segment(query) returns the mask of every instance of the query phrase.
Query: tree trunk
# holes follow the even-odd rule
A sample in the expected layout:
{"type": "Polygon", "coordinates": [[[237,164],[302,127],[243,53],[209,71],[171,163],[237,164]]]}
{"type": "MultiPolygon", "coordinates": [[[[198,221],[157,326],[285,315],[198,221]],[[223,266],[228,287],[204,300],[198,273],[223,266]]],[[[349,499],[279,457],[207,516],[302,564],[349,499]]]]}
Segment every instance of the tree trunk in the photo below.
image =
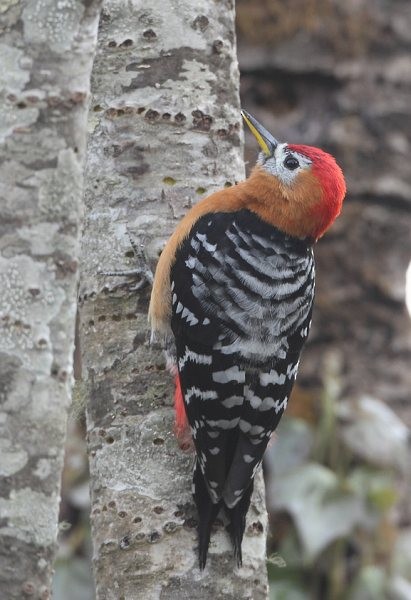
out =
{"type": "Polygon", "coordinates": [[[0,450],[1,454],[0,531],[0,585],[2,598],[48,598],[53,558],[55,553],[66,420],[71,391],[78,255],[78,235],[81,216],[82,168],[85,147],[87,103],[90,75],[97,30],[99,2],[74,0],[59,7],[55,0],[31,1],[9,0],[0,4],[0,22],[3,34],[0,46],[0,182],[1,253],[0,258],[1,319],[0,346],[0,450]]]}
{"type": "Polygon", "coordinates": [[[84,387],[88,402],[88,438],[90,458],[95,579],[98,599],[244,599],[267,598],[267,583],[265,563],[266,517],[262,478],[260,474],[244,542],[244,568],[236,569],[228,537],[220,525],[213,534],[208,566],[202,575],[197,568],[195,515],[191,492],[193,456],[179,450],[173,434],[172,384],[160,349],[150,346],[147,319],[149,289],[132,291],[133,281],[124,277],[117,280],[99,275],[99,271],[132,268],[136,265],[127,231],[144,246],[152,270],[165,242],[178,221],[194,202],[217,189],[234,183],[244,177],[238,90],[239,85],[234,28],[233,2],[156,0],[143,8],[138,1],[109,0],[103,10],[98,53],[94,67],[86,198],[87,213],[84,238],[80,300],[84,387]]]}

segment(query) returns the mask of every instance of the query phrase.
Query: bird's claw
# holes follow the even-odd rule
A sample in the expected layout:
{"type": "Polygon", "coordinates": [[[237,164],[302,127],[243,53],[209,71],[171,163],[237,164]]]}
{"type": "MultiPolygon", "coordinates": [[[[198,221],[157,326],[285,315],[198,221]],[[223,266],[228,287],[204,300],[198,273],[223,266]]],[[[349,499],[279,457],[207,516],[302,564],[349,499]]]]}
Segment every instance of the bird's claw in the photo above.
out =
{"type": "Polygon", "coordinates": [[[132,248],[139,264],[139,265],[132,269],[113,271],[99,271],[99,275],[114,277],[120,277],[139,278],[137,282],[130,288],[130,291],[136,291],[142,289],[147,285],[152,284],[154,277],[153,273],[150,268],[144,249],[145,247],[143,243],[138,243],[131,235],[127,227],[127,232],[130,242],[132,248]]]}

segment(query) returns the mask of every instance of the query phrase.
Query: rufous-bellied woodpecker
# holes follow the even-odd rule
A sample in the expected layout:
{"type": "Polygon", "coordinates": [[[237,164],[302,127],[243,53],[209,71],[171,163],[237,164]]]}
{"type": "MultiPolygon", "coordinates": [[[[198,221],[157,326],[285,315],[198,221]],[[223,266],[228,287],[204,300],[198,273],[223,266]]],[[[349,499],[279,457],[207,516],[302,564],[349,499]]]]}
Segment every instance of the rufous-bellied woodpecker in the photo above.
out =
{"type": "Polygon", "coordinates": [[[149,314],[153,333],[175,341],[176,413],[177,430],[182,432],[188,419],[196,454],[196,463],[193,479],[193,493],[199,516],[199,565],[204,568],[207,557],[211,527],[220,509],[224,509],[229,520],[229,529],[237,562],[241,565],[241,545],[256,471],[261,463],[267,444],[285,409],[296,377],[301,351],[310,329],[315,279],[313,245],[331,225],[340,212],[346,189],[343,173],[331,155],[315,147],[280,143],[245,110],[241,114],[262,148],[257,163],[248,179],[232,187],[214,193],[194,206],[179,224],[161,254],[154,278],[149,314]]]}

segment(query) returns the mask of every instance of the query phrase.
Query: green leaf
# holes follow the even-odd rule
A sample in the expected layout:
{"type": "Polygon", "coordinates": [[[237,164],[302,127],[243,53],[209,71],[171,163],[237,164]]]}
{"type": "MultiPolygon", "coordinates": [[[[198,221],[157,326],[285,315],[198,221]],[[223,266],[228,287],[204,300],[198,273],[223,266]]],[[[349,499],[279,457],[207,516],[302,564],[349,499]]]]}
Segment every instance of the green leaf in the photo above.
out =
{"type": "Polygon", "coordinates": [[[397,500],[398,495],[395,487],[396,483],[393,474],[384,472],[368,467],[357,467],[350,475],[347,480],[352,489],[360,496],[364,498],[370,506],[380,512],[385,512],[391,508],[397,500]]]}

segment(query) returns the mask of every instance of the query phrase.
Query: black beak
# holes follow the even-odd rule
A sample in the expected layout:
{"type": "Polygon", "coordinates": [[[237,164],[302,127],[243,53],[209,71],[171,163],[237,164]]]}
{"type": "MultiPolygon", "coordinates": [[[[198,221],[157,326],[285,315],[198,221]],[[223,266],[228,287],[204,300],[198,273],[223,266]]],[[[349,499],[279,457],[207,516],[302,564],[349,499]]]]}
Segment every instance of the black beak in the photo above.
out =
{"type": "Polygon", "coordinates": [[[278,142],[257,120],[245,110],[241,110],[241,114],[244,120],[257,140],[262,150],[267,157],[272,156],[278,144],[278,142]]]}

